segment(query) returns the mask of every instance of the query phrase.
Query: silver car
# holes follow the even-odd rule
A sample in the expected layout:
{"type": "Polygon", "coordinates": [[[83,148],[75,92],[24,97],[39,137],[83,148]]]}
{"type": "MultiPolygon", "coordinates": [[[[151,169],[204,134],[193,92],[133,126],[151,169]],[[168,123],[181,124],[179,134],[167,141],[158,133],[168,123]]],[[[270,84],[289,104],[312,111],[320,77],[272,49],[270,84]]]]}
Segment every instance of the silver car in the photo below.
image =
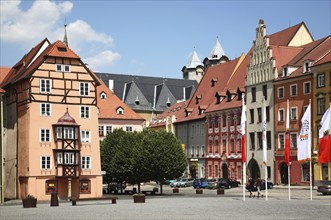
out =
{"type": "Polygon", "coordinates": [[[324,195],[331,194],[331,181],[324,181],[323,180],[322,185],[318,186],[317,191],[318,192],[322,193],[324,195]]]}

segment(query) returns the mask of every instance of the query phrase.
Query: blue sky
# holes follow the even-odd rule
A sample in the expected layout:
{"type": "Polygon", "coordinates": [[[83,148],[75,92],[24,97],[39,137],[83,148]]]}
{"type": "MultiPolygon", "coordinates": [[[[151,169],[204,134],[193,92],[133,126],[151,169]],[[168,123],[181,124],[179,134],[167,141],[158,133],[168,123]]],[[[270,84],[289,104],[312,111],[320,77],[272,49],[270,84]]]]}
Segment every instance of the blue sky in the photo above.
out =
{"type": "Polygon", "coordinates": [[[52,42],[59,39],[63,40],[64,30],[63,26],[66,20],[69,45],[95,72],[103,72],[176,78],[182,78],[181,68],[187,64],[189,55],[195,47],[201,61],[209,56],[217,38],[217,36],[227,56],[231,59],[238,57],[242,53],[246,54],[252,45],[259,19],[263,19],[267,27],[267,34],[271,34],[304,21],[315,40],[331,34],[331,19],[330,10],[331,6],[329,0],[317,1],[177,1],[81,1],[13,1],[1,0],[0,7],[1,24],[0,31],[1,43],[0,66],[12,66],[33,47],[46,37],[52,42]]]}

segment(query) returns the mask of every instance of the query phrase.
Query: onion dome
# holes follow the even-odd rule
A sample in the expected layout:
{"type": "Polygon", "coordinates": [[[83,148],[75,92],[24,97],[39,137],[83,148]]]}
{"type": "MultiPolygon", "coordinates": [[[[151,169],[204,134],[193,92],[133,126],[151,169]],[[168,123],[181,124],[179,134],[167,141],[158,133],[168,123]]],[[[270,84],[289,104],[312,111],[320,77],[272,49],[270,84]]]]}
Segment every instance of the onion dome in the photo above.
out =
{"type": "Polygon", "coordinates": [[[70,116],[69,112],[68,111],[68,107],[67,110],[65,114],[60,118],[59,118],[57,123],[54,125],[61,126],[59,125],[74,126],[79,126],[76,122],[74,118],[70,116]]]}

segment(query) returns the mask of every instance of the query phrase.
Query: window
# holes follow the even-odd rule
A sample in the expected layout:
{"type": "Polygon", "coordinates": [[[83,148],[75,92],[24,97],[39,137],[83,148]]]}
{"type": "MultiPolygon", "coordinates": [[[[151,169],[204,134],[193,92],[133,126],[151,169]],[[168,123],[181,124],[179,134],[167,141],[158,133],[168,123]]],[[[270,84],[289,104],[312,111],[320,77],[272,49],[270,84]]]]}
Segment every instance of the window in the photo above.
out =
{"type": "Polygon", "coordinates": [[[256,102],[256,89],[254,86],[251,91],[252,95],[251,93],[252,97],[252,102],[256,102]]]}
{"type": "Polygon", "coordinates": [[[218,148],[219,150],[219,141],[217,136],[215,139],[215,144],[214,149],[215,147],[215,153],[218,154],[219,153],[218,148]]]}
{"type": "Polygon", "coordinates": [[[324,87],[325,85],[325,74],[318,74],[317,77],[317,87],[319,88],[320,87],[324,87]]]}
{"type": "Polygon", "coordinates": [[[226,116],[224,114],[222,117],[222,127],[226,127],[226,116]]]}
{"type": "Polygon", "coordinates": [[[253,132],[249,134],[250,136],[250,149],[253,150],[255,149],[255,136],[254,132],[253,132]]]}
{"type": "Polygon", "coordinates": [[[257,132],[258,140],[258,149],[263,149],[262,133],[263,132],[257,132]]]}
{"type": "Polygon", "coordinates": [[[72,127],[64,127],[64,139],[74,139],[74,128],[72,127]]]}
{"type": "Polygon", "coordinates": [[[88,143],[90,142],[90,131],[88,130],[81,130],[81,142],[88,143]]]}
{"type": "Polygon", "coordinates": [[[290,120],[297,120],[297,107],[291,107],[290,120]]]}
{"type": "Polygon", "coordinates": [[[51,80],[47,79],[40,79],[40,92],[45,93],[50,93],[51,91],[51,80]]]}
{"type": "Polygon", "coordinates": [[[104,136],[104,126],[99,126],[99,135],[100,137],[104,136]]]}
{"type": "Polygon", "coordinates": [[[79,92],[80,96],[88,96],[89,94],[89,83],[85,82],[80,82],[79,85],[79,92]]]}
{"type": "Polygon", "coordinates": [[[132,126],[126,126],[126,132],[132,132],[133,130],[132,126]]]}
{"type": "Polygon", "coordinates": [[[62,164],[63,162],[63,153],[62,152],[58,152],[57,155],[57,164],[62,164]]]}
{"type": "Polygon", "coordinates": [[[40,108],[40,112],[41,116],[50,116],[51,114],[51,105],[48,103],[41,103],[40,108]]]}
{"type": "Polygon", "coordinates": [[[208,166],[209,170],[209,177],[212,177],[212,165],[210,165],[208,166]]]}
{"type": "Polygon", "coordinates": [[[234,153],[234,139],[231,139],[230,142],[230,149],[231,153],[234,153]]]}
{"type": "MultiPolygon", "coordinates": [[[[70,65],[68,65],[56,64],[56,68],[55,66],[57,72],[63,72],[61,71],[66,72],[71,72],[71,70],[70,65]]],[[[66,48],[62,48],[65,49],[66,51],[66,48]]]]}
{"type": "Polygon", "coordinates": [[[310,174],[309,169],[310,171],[309,164],[310,163],[303,163],[301,166],[302,174],[302,178],[301,176],[302,181],[310,181],[310,174]]]}
{"type": "Polygon", "coordinates": [[[64,65],[63,69],[64,67],[64,72],[71,72],[70,68],[71,70],[70,65],[64,65]]]}
{"type": "Polygon", "coordinates": [[[258,117],[258,122],[261,123],[262,121],[262,109],[260,108],[257,109],[258,117]]]}
{"type": "Polygon", "coordinates": [[[83,118],[89,118],[89,114],[90,110],[89,106],[81,106],[80,109],[80,117],[83,118]]]}
{"type": "Polygon", "coordinates": [[[50,129],[40,129],[40,141],[43,142],[50,142],[50,129]]]}
{"type": "Polygon", "coordinates": [[[278,98],[280,99],[284,98],[284,87],[279,87],[278,90],[278,98]]]}
{"type": "Polygon", "coordinates": [[[305,61],[304,63],[304,67],[302,68],[304,68],[303,72],[305,73],[310,72],[310,65],[311,65],[309,61],[305,61]]]}
{"type": "Polygon", "coordinates": [[[263,95],[265,100],[267,100],[267,85],[263,85],[263,95]]]}
{"type": "Polygon", "coordinates": [[[49,156],[41,156],[41,161],[40,168],[43,169],[51,169],[51,157],[49,156]]]}
{"type": "Polygon", "coordinates": [[[116,111],[118,115],[123,115],[124,113],[124,109],[121,107],[119,107],[116,111]]]}
{"type": "Polygon", "coordinates": [[[303,93],[306,94],[310,94],[311,92],[311,83],[309,82],[304,82],[303,85],[304,89],[303,87],[303,93]]]}
{"type": "Polygon", "coordinates": [[[56,64],[56,70],[57,72],[61,72],[62,70],[62,65],[60,64],[56,64]]]}
{"type": "Polygon", "coordinates": [[[88,179],[82,179],[84,180],[80,180],[80,193],[83,194],[90,194],[91,192],[91,181],[88,179]]]}
{"type": "Polygon", "coordinates": [[[217,116],[215,116],[215,125],[214,123],[215,128],[218,128],[219,126],[219,117],[217,116]]]}
{"type": "Polygon", "coordinates": [[[254,123],[254,109],[250,109],[250,123],[254,123]]]}
{"type": "Polygon", "coordinates": [[[100,98],[102,99],[106,99],[107,97],[106,92],[105,94],[104,92],[100,94],[100,98]]]}
{"type": "Polygon", "coordinates": [[[297,133],[290,133],[290,148],[292,148],[296,149],[297,147],[297,133]]]}
{"type": "Polygon", "coordinates": [[[62,139],[62,127],[57,127],[57,137],[58,139],[62,139]]]}
{"type": "Polygon", "coordinates": [[[271,131],[267,131],[266,134],[267,138],[266,136],[267,140],[267,148],[268,150],[271,149],[271,142],[272,144],[271,139],[271,131]]]}
{"type": "Polygon", "coordinates": [[[237,140],[237,152],[240,153],[241,151],[242,145],[241,144],[241,140],[239,137],[237,140]]]}
{"type": "Polygon", "coordinates": [[[218,177],[219,176],[218,169],[218,165],[215,165],[215,169],[214,167],[215,171],[215,177],[218,177]]]}
{"type": "Polygon", "coordinates": [[[278,136],[278,149],[284,149],[285,144],[284,146],[285,141],[284,143],[285,139],[285,134],[283,133],[279,133],[278,136]]]}
{"type": "Polygon", "coordinates": [[[297,85],[295,84],[296,85],[291,85],[290,88],[290,96],[292,97],[297,95],[297,85]]]}
{"type": "Polygon", "coordinates": [[[289,76],[288,75],[288,69],[289,68],[285,67],[283,69],[283,77],[289,76]]]}
{"type": "Polygon", "coordinates": [[[320,115],[324,114],[325,110],[325,98],[318,98],[317,101],[317,114],[320,115]]]}
{"type": "Polygon", "coordinates": [[[271,166],[267,166],[267,176],[269,180],[271,177],[271,166]]]}
{"type": "Polygon", "coordinates": [[[84,169],[91,169],[91,157],[87,156],[82,156],[81,161],[81,168],[84,169]]]}
{"type": "Polygon", "coordinates": [[[64,155],[64,163],[67,164],[74,164],[75,158],[75,157],[74,153],[70,152],[65,152],[64,155]]]}
{"type": "Polygon", "coordinates": [[[270,108],[268,105],[265,110],[266,110],[266,121],[269,122],[270,120],[270,108]]]}
{"type": "Polygon", "coordinates": [[[279,109],[278,112],[278,119],[280,122],[284,122],[284,109],[279,109]]]}
{"type": "Polygon", "coordinates": [[[106,126],[106,134],[112,133],[112,126],[106,126]]]}

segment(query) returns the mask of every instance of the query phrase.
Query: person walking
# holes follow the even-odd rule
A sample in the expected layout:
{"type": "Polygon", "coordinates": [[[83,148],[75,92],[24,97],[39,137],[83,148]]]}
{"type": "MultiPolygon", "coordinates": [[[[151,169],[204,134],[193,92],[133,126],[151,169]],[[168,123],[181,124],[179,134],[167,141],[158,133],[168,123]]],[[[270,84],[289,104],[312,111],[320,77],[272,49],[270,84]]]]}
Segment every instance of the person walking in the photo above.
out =
{"type": "Polygon", "coordinates": [[[261,196],[262,199],[264,195],[262,194],[261,189],[262,181],[259,177],[256,182],[257,192],[257,198],[259,198],[261,196]]]}
{"type": "Polygon", "coordinates": [[[256,197],[255,196],[252,191],[253,191],[254,185],[254,179],[253,181],[252,177],[249,177],[248,184],[248,188],[250,194],[249,197],[250,198],[254,197],[252,198],[256,197]]]}

